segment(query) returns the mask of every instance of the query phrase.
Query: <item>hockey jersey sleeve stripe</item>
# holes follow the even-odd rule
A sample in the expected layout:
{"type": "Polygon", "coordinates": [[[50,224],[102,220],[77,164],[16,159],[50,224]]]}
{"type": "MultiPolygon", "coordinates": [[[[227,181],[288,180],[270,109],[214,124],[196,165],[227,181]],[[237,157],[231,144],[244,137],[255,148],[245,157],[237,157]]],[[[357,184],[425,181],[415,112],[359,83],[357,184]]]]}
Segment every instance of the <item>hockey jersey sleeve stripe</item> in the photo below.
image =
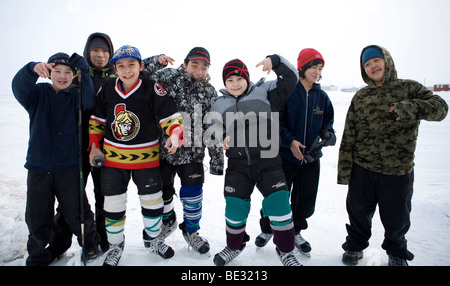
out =
{"type": "MultiPolygon", "coordinates": [[[[179,127],[183,128],[183,118],[180,113],[175,113],[175,114],[160,120],[159,123],[164,133],[170,136],[172,134],[172,130],[175,128],[179,127]]],[[[181,134],[183,134],[183,132],[178,133],[181,134]]]]}
{"type": "Polygon", "coordinates": [[[105,126],[106,120],[93,116],[92,115],[89,121],[89,145],[88,152],[94,142],[98,148],[101,144],[99,143],[104,136],[105,132],[105,126]]]}

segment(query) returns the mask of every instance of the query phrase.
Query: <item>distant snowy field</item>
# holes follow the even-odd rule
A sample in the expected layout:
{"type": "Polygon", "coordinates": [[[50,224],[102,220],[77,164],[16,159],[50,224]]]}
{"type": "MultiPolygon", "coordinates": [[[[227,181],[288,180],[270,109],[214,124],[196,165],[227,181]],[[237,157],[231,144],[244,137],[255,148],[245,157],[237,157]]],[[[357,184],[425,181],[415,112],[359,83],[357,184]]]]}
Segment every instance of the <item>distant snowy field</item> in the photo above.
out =
{"type": "MultiPolygon", "coordinates": [[[[450,131],[450,115],[443,122],[421,122],[416,154],[415,183],[411,217],[412,225],[407,235],[409,250],[414,253],[415,259],[408,264],[416,266],[450,266],[450,260],[450,131]]],[[[26,181],[27,173],[24,167],[28,138],[28,115],[12,95],[1,95],[0,100],[2,111],[0,122],[4,129],[0,138],[3,144],[1,149],[0,180],[0,265],[20,266],[25,265],[26,247],[28,232],[24,219],[26,200],[26,181]]],[[[335,128],[338,139],[336,146],[326,148],[321,163],[321,176],[315,214],[309,220],[309,228],[301,234],[312,244],[311,258],[295,253],[304,266],[341,266],[342,248],[346,235],[345,225],[348,221],[345,205],[347,187],[336,184],[338,151],[346,114],[353,93],[328,92],[335,109],[335,128]]],[[[166,241],[175,251],[175,256],[167,261],[145,251],[142,240],[142,231],[143,225],[136,188],[131,180],[128,192],[127,220],[125,228],[125,249],[119,265],[162,266],[214,266],[212,259],[214,255],[225,247],[225,229],[223,189],[223,176],[214,176],[206,172],[206,180],[204,188],[203,215],[200,234],[208,239],[211,246],[210,255],[200,255],[194,252],[190,252],[179,230],[172,234],[166,241]]],[[[277,266],[281,265],[272,242],[262,249],[258,249],[254,244],[255,237],[260,233],[258,220],[262,197],[260,193],[255,189],[252,199],[252,209],[248,220],[247,231],[251,239],[243,253],[229,264],[233,266],[277,266]]],[[[364,251],[364,258],[358,265],[387,265],[387,256],[381,245],[385,233],[377,212],[374,217],[370,246],[364,251]]],[[[52,265],[80,265],[80,249],[74,237],[72,246],[61,260],[57,261],[52,265]]],[[[179,222],[183,221],[181,203],[176,198],[175,207],[179,222]]],[[[92,182],[88,181],[87,192],[92,207],[94,203],[92,182]]],[[[88,265],[101,265],[104,259],[103,255],[88,265]]],[[[437,93],[450,103],[450,92],[437,93]]],[[[209,165],[207,157],[204,165],[209,165]]]]}

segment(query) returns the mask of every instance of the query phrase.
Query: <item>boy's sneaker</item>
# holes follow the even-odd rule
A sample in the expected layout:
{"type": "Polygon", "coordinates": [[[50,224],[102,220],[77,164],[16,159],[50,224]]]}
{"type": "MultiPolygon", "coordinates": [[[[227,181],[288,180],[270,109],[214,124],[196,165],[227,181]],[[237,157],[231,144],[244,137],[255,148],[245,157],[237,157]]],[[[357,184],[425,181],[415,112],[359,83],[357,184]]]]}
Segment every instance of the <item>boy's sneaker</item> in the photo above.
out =
{"type": "Polygon", "coordinates": [[[302,266],[302,265],[297,259],[294,255],[292,251],[288,253],[284,253],[282,252],[277,248],[276,247],[276,252],[280,260],[284,266],[302,266]]]}
{"type": "Polygon", "coordinates": [[[118,244],[110,244],[109,250],[106,255],[105,262],[104,260],[103,266],[117,266],[121,257],[124,247],[124,240],[122,243],[118,244]]]}
{"type": "Polygon", "coordinates": [[[266,233],[262,232],[261,234],[256,237],[255,241],[255,245],[259,247],[264,247],[269,242],[273,235],[272,233],[266,233]]]}
{"type": "Polygon", "coordinates": [[[184,231],[184,223],[183,223],[179,225],[179,227],[182,231],[183,237],[190,247],[201,254],[205,254],[206,253],[210,250],[210,246],[207,240],[202,237],[198,234],[198,232],[193,233],[189,233],[184,231]]]}
{"type": "Polygon", "coordinates": [[[213,261],[216,266],[224,266],[236,257],[242,252],[250,238],[246,233],[244,239],[242,246],[237,250],[233,250],[228,247],[229,246],[226,247],[220,252],[215,255],[213,261]]]}
{"type": "Polygon", "coordinates": [[[310,243],[303,238],[300,233],[299,233],[295,235],[295,246],[303,253],[309,253],[311,250],[312,249],[310,243]]]}
{"type": "Polygon", "coordinates": [[[160,238],[164,240],[171,234],[175,231],[177,225],[177,221],[176,219],[168,223],[164,223],[164,221],[161,226],[161,232],[159,236],[160,238]]]}
{"type": "Polygon", "coordinates": [[[391,255],[390,253],[388,256],[388,265],[391,266],[408,266],[406,259],[391,255]]]}
{"type": "Polygon", "coordinates": [[[151,238],[143,229],[143,234],[144,246],[149,249],[151,253],[154,253],[165,259],[166,259],[170,258],[174,256],[174,252],[172,248],[169,246],[165,244],[164,240],[162,240],[159,236],[155,238],[151,238]]]}
{"type": "Polygon", "coordinates": [[[347,265],[357,265],[359,260],[361,260],[363,257],[363,252],[361,251],[351,251],[347,250],[343,255],[342,260],[343,263],[347,265]]]}

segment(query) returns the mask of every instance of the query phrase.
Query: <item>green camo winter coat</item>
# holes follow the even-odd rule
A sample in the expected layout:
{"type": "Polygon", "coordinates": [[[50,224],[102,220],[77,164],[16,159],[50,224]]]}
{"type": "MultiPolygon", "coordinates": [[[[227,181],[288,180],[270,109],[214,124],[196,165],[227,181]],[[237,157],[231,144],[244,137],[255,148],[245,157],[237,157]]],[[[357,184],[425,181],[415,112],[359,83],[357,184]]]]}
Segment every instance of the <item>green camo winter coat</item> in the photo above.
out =
{"type": "Polygon", "coordinates": [[[378,47],[382,50],[386,64],[385,74],[383,80],[383,85],[378,87],[367,75],[361,63],[362,78],[368,85],[356,93],[352,100],[347,114],[343,136],[340,147],[338,165],[338,184],[348,184],[350,177],[353,163],[375,172],[390,175],[402,175],[409,174],[414,168],[414,155],[420,120],[435,121],[441,121],[447,116],[448,106],[444,100],[419,83],[411,80],[401,80],[397,78],[397,74],[392,57],[386,49],[378,47]],[[401,119],[397,121],[397,114],[390,112],[391,105],[397,105],[398,115],[401,119]]]}

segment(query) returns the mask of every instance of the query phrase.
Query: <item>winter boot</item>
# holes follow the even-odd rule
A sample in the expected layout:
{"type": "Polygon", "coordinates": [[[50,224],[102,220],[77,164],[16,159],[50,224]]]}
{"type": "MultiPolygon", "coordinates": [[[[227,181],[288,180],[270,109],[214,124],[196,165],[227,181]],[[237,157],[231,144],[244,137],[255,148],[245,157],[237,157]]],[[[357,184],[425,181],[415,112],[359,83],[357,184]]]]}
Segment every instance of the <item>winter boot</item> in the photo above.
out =
{"type": "Polygon", "coordinates": [[[246,233],[244,239],[242,246],[237,250],[233,250],[228,247],[229,246],[226,247],[220,252],[215,255],[213,261],[216,266],[224,266],[236,257],[242,252],[250,238],[246,233]]]}
{"type": "Polygon", "coordinates": [[[105,262],[104,260],[103,266],[117,266],[123,252],[124,246],[124,240],[122,243],[118,244],[113,244],[115,245],[110,244],[109,249],[109,250],[106,255],[105,262]]]}
{"type": "Polygon", "coordinates": [[[359,260],[361,260],[363,257],[363,252],[361,251],[351,251],[347,250],[343,255],[342,260],[343,263],[347,265],[357,265],[359,260]]]}
{"type": "Polygon", "coordinates": [[[164,239],[163,241],[159,236],[155,238],[151,238],[143,229],[143,234],[144,246],[149,249],[151,253],[154,253],[165,259],[166,259],[170,258],[174,256],[174,252],[172,248],[164,243],[164,239]]]}
{"type": "Polygon", "coordinates": [[[277,247],[276,250],[277,255],[284,266],[302,266],[302,265],[297,259],[294,255],[292,251],[287,253],[285,253],[281,252],[277,247]]]}
{"type": "Polygon", "coordinates": [[[391,266],[408,266],[406,259],[389,254],[388,257],[388,265],[391,266]]]}
{"type": "Polygon", "coordinates": [[[273,235],[272,233],[266,233],[262,232],[261,234],[256,237],[255,241],[255,245],[259,247],[264,247],[269,242],[273,235]]]}
{"type": "Polygon", "coordinates": [[[210,246],[207,240],[202,237],[198,234],[198,232],[193,233],[189,233],[184,231],[184,223],[183,223],[179,225],[179,227],[182,231],[183,237],[190,247],[201,254],[205,254],[206,253],[210,250],[210,246]]]}
{"type": "Polygon", "coordinates": [[[295,235],[295,246],[303,253],[309,253],[311,250],[312,249],[310,243],[304,239],[300,233],[299,233],[295,235]]]}

